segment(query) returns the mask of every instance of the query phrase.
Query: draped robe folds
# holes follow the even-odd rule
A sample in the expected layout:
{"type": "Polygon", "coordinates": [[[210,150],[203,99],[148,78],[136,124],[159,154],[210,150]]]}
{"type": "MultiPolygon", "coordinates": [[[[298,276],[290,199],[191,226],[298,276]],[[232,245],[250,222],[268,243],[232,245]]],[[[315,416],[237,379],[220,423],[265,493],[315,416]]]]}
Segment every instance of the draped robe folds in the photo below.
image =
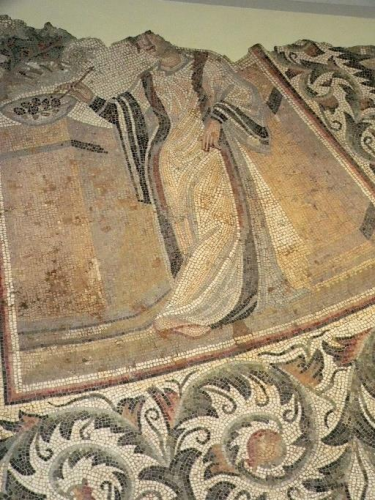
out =
{"type": "Polygon", "coordinates": [[[172,289],[169,300],[158,318],[177,324],[192,324],[206,326],[217,326],[247,317],[266,297],[265,286],[271,288],[261,276],[262,272],[272,272],[274,282],[283,283],[283,277],[272,250],[261,207],[254,207],[256,188],[248,167],[249,159],[241,146],[263,152],[268,152],[270,139],[265,122],[264,106],[255,87],[238,76],[226,61],[203,52],[185,53],[181,65],[170,71],[163,70],[159,64],[144,73],[129,90],[108,101],[96,96],[90,106],[100,116],[116,126],[122,144],[138,202],[154,204],[167,260],[171,271],[172,289]],[[212,148],[207,152],[202,151],[201,140],[207,119],[215,119],[221,123],[220,150],[212,148]],[[259,229],[260,234],[254,233],[254,226],[259,229]],[[262,270],[263,261],[267,269],[262,270]]]}

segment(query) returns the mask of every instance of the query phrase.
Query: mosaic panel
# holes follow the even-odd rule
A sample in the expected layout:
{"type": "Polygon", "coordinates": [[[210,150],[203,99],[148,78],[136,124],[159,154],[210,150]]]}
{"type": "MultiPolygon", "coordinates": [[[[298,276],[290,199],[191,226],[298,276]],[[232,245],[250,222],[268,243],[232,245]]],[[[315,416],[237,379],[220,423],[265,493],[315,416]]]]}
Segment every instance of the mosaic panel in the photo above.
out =
{"type": "Polygon", "coordinates": [[[256,45],[237,63],[213,52],[177,47],[150,31],[108,46],[96,39],[79,39],[47,22],[43,29],[33,29],[21,21],[0,15],[0,136],[1,316],[2,384],[0,432],[0,499],[143,500],[365,500],[375,498],[375,210],[374,206],[375,154],[375,51],[373,47],[340,48],[305,40],[269,52],[256,45]]]}

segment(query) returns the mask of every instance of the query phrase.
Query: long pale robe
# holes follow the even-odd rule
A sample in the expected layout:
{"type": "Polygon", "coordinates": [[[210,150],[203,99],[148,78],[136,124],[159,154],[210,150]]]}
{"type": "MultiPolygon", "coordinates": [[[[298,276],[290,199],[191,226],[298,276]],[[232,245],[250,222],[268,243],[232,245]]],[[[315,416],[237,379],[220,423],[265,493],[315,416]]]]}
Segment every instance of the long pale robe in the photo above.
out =
{"type": "Polygon", "coordinates": [[[273,273],[272,283],[282,286],[283,277],[278,267],[266,229],[261,207],[253,207],[257,199],[256,188],[248,166],[249,160],[241,146],[263,152],[269,150],[269,135],[265,123],[263,104],[256,89],[238,76],[224,60],[197,51],[193,54],[184,54],[183,63],[172,71],[165,71],[158,65],[142,75],[131,89],[108,101],[97,97],[91,105],[93,110],[116,126],[121,139],[131,175],[139,202],[155,205],[166,258],[170,264],[172,284],[172,290],[168,303],[157,319],[182,325],[187,324],[214,326],[247,317],[265,297],[270,280],[262,280],[258,271],[264,261],[264,271],[273,273]],[[209,152],[203,151],[201,141],[207,119],[214,119],[222,123],[221,150],[211,148],[209,152]],[[260,234],[254,236],[254,226],[260,234]]]}

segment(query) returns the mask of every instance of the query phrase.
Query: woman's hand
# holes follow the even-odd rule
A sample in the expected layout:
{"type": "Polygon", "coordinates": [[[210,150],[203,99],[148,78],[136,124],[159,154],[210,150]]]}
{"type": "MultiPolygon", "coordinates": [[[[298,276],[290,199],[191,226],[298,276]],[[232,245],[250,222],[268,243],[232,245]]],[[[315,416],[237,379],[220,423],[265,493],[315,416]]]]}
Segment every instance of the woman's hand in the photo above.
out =
{"type": "Polygon", "coordinates": [[[88,104],[94,99],[94,94],[91,89],[81,82],[71,83],[65,83],[57,87],[56,92],[66,93],[67,91],[78,100],[87,104],[88,104]]]}
{"type": "Polygon", "coordinates": [[[211,147],[218,149],[220,149],[219,143],[221,128],[221,124],[217,120],[211,119],[207,122],[202,139],[202,148],[205,152],[209,152],[211,147]]]}

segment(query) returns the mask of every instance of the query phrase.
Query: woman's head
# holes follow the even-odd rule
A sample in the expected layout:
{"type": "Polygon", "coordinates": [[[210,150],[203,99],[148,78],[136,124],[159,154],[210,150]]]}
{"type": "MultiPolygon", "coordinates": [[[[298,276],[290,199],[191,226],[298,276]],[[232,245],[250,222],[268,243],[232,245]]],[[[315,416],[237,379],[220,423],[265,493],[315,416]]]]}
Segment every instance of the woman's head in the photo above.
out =
{"type": "Polygon", "coordinates": [[[132,43],[137,47],[138,51],[143,51],[148,54],[158,59],[162,57],[168,53],[174,47],[162,37],[156,34],[149,30],[142,34],[137,36],[130,39],[131,43],[132,43]]]}

